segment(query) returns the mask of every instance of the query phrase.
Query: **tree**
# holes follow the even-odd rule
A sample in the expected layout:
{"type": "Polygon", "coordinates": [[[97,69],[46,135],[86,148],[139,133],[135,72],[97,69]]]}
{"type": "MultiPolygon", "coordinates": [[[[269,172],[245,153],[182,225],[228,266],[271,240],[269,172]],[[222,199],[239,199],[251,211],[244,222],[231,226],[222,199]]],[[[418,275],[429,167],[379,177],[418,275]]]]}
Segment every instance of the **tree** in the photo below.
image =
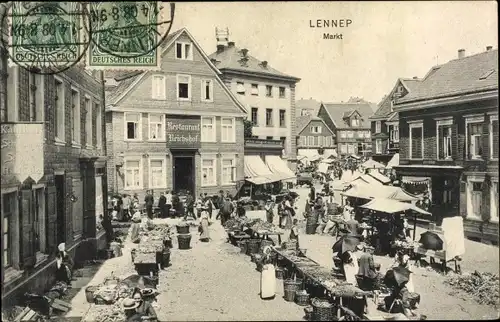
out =
{"type": "Polygon", "coordinates": [[[252,133],[253,123],[249,120],[246,117],[243,121],[244,125],[244,137],[246,138],[250,138],[252,137],[252,133]]]}

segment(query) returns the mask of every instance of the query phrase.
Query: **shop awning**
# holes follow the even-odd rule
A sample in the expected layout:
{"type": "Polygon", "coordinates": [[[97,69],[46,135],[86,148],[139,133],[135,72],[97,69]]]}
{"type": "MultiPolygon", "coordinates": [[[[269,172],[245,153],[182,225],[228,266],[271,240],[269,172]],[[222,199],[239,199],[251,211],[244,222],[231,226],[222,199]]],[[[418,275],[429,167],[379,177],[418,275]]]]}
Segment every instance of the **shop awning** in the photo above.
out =
{"type": "Polygon", "coordinates": [[[336,161],[332,159],[324,159],[319,162],[322,163],[330,164],[336,161]]]}
{"type": "Polygon", "coordinates": [[[431,215],[430,213],[423,210],[411,204],[402,202],[396,200],[384,198],[376,198],[365,204],[360,207],[372,210],[391,214],[395,213],[399,213],[403,212],[407,210],[411,210],[419,213],[425,215],[431,215]]]}
{"type": "Polygon", "coordinates": [[[391,182],[391,179],[386,176],[375,170],[368,172],[368,175],[374,178],[378,181],[382,183],[382,184],[386,184],[391,182]]]}
{"type": "Polygon", "coordinates": [[[386,167],[387,169],[391,169],[395,166],[398,166],[399,164],[399,153],[396,153],[391,159],[388,163],[386,167]]]}
{"type": "Polygon", "coordinates": [[[337,153],[335,149],[325,149],[323,154],[323,158],[327,158],[332,157],[336,158],[338,157],[337,153]]]}
{"type": "Polygon", "coordinates": [[[291,170],[289,169],[287,164],[281,159],[281,157],[273,155],[270,155],[265,157],[265,163],[272,173],[281,178],[280,180],[284,180],[295,179],[296,177],[295,173],[291,170]]]}
{"type": "Polygon", "coordinates": [[[342,172],[342,174],[341,181],[345,182],[349,182],[352,181],[357,178],[363,175],[363,174],[355,170],[353,174],[350,170],[346,170],[342,172]]]}
{"type": "Polygon", "coordinates": [[[244,156],[245,179],[250,182],[256,184],[262,184],[274,182],[281,180],[275,176],[258,155],[252,155],[250,156],[244,156]]]}
{"type": "Polygon", "coordinates": [[[381,168],[385,168],[386,167],[382,164],[373,160],[374,159],[370,159],[366,161],[361,165],[361,166],[365,168],[373,168],[377,169],[381,168]]]}

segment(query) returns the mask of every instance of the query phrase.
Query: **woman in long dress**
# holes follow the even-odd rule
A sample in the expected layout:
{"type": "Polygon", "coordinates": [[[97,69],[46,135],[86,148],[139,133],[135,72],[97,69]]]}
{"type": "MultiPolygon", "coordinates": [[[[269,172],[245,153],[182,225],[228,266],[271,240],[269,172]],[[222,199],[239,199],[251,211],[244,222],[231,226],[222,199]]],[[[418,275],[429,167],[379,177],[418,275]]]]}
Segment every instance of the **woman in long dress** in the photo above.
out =
{"type": "Polygon", "coordinates": [[[200,229],[200,240],[204,242],[208,242],[210,240],[209,231],[209,219],[208,208],[204,205],[201,210],[200,229]]]}
{"type": "Polygon", "coordinates": [[[345,257],[343,262],[344,274],[347,282],[356,286],[357,285],[356,274],[357,276],[359,270],[358,259],[354,252],[348,251],[344,254],[345,257]]]}
{"type": "Polygon", "coordinates": [[[264,259],[263,260],[263,266],[261,274],[261,291],[260,293],[261,299],[274,299],[276,292],[276,281],[275,268],[271,261],[270,257],[272,250],[270,246],[265,246],[263,250],[264,259]]]}

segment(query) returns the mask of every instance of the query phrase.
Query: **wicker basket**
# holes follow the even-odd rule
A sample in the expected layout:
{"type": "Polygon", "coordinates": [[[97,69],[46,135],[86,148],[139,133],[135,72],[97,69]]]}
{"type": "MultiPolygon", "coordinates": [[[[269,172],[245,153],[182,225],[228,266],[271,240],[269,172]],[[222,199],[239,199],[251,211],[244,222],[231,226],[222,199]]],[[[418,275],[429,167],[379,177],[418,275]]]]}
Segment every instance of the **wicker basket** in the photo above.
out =
{"type": "Polygon", "coordinates": [[[296,291],[300,290],[300,286],[301,282],[299,283],[291,279],[289,279],[284,281],[284,299],[289,302],[294,302],[295,296],[296,291]]]}
{"type": "Polygon", "coordinates": [[[177,236],[178,238],[179,249],[186,250],[186,249],[190,249],[191,234],[180,234],[177,236]]]}
{"type": "Polygon", "coordinates": [[[243,240],[238,242],[238,246],[239,246],[241,250],[240,252],[244,254],[248,253],[247,252],[247,244],[248,244],[247,240],[243,240]]]}
{"type": "Polygon", "coordinates": [[[312,321],[313,319],[313,308],[312,306],[308,306],[304,308],[304,312],[305,314],[304,319],[308,321],[312,321]]]}
{"type": "Polygon", "coordinates": [[[311,305],[312,303],[313,309],[313,315],[312,317],[314,321],[331,321],[335,319],[335,314],[334,305],[327,300],[317,299],[313,299],[311,305]]]}
{"type": "Polygon", "coordinates": [[[170,258],[171,254],[169,249],[167,247],[162,253],[162,259],[161,266],[164,268],[168,267],[170,263],[170,258]]]}
{"type": "Polygon", "coordinates": [[[303,292],[298,290],[295,295],[295,302],[300,306],[307,306],[309,303],[309,294],[303,292]]]}
{"type": "Polygon", "coordinates": [[[283,280],[284,278],[284,270],[281,268],[276,268],[275,273],[276,278],[280,280],[283,280]]]}
{"type": "Polygon", "coordinates": [[[85,288],[85,293],[87,302],[90,303],[94,303],[94,292],[99,288],[96,286],[89,286],[85,288]]]}
{"type": "Polygon", "coordinates": [[[177,233],[180,234],[189,234],[190,232],[190,226],[188,225],[186,226],[182,226],[176,225],[177,233]]]}
{"type": "Polygon", "coordinates": [[[283,242],[282,248],[286,250],[296,250],[298,244],[296,240],[288,240],[290,241],[283,242]]]}
{"type": "Polygon", "coordinates": [[[248,250],[249,254],[254,254],[259,252],[260,244],[261,240],[259,239],[250,239],[248,242],[248,250]]]}

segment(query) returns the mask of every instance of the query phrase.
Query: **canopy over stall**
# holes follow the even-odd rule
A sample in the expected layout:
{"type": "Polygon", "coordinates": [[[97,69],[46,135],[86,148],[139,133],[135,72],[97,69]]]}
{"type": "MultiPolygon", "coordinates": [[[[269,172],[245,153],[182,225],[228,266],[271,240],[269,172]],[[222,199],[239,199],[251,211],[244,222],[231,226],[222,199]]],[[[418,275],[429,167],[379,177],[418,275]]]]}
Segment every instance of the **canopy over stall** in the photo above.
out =
{"type": "Polygon", "coordinates": [[[357,183],[355,182],[363,181],[364,183],[371,184],[375,186],[379,186],[383,184],[374,178],[368,175],[360,175],[348,183],[353,184],[357,183]]]}
{"type": "Polygon", "coordinates": [[[279,181],[281,179],[271,172],[271,171],[262,160],[260,156],[254,155],[249,156],[244,156],[244,162],[245,176],[246,180],[250,182],[258,185],[268,183],[279,181]]]}
{"type": "Polygon", "coordinates": [[[374,159],[370,159],[366,161],[361,165],[361,166],[367,169],[374,169],[372,168],[378,169],[382,169],[386,167],[382,164],[378,162],[373,160],[374,159]]]}
{"type": "Polygon", "coordinates": [[[335,162],[335,160],[328,158],[327,159],[323,159],[319,162],[321,163],[325,163],[330,164],[334,162],[335,162]]]}
{"type": "Polygon", "coordinates": [[[387,169],[391,169],[395,166],[398,166],[399,164],[399,153],[396,153],[388,163],[386,167],[387,169]]]}
{"type": "Polygon", "coordinates": [[[431,216],[432,214],[417,207],[409,203],[401,202],[396,200],[385,198],[376,198],[361,206],[363,208],[375,211],[380,212],[391,214],[401,213],[409,210],[413,211],[415,216],[414,220],[413,235],[413,240],[415,240],[416,234],[416,215],[417,213],[428,216],[431,216]]]}
{"type": "Polygon", "coordinates": [[[271,171],[273,173],[277,176],[281,177],[281,180],[285,180],[296,179],[296,175],[294,174],[292,170],[289,169],[287,164],[278,156],[274,155],[270,155],[265,157],[265,163],[267,166],[271,171]]]}
{"type": "Polygon", "coordinates": [[[409,203],[401,202],[393,199],[383,198],[376,198],[361,206],[362,208],[369,209],[375,211],[393,214],[394,213],[400,213],[405,211],[410,210],[414,211],[423,215],[431,216],[431,213],[423,210],[409,203]]]}
{"type": "Polygon", "coordinates": [[[377,186],[362,184],[353,186],[352,188],[344,192],[341,192],[341,195],[349,197],[359,198],[366,199],[383,198],[395,200],[405,202],[417,202],[420,198],[416,197],[405,191],[399,187],[388,186],[384,186],[380,184],[377,186]]]}
{"type": "Polygon", "coordinates": [[[363,174],[357,171],[351,172],[353,171],[347,170],[342,172],[341,181],[344,182],[348,182],[352,181],[357,178],[363,175],[363,174]]]}
{"type": "Polygon", "coordinates": [[[329,164],[327,163],[321,162],[318,164],[318,169],[316,170],[320,173],[326,174],[328,171],[329,164]]]}
{"type": "Polygon", "coordinates": [[[375,170],[369,172],[368,175],[372,177],[378,181],[383,184],[387,184],[391,182],[391,179],[386,176],[375,170]]]}
{"type": "Polygon", "coordinates": [[[336,158],[338,157],[337,153],[335,149],[325,149],[323,154],[323,158],[329,158],[331,157],[336,158]]]}

